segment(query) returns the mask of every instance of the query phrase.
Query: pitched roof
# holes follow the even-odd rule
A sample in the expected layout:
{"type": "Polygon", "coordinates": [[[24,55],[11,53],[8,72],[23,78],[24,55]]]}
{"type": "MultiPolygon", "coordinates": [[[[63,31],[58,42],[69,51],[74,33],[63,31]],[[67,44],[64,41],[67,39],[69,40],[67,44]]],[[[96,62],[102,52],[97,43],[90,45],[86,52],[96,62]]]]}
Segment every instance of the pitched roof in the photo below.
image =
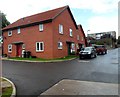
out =
{"type": "Polygon", "coordinates": [[[40,13],[26,17],[20,19],[13,23],[2,29],[4,32],[4,30],[15,29],[15,28],[28,26],[35,25],[41,23],[43,23],[50,22],[63,12],[64,10],[68,9],[69,12],[71,16],[76,27],[77,29],[77,26],[72,14],[70,10],[69,6],[66,6],[62,7],[55,9],[40,13]]]}

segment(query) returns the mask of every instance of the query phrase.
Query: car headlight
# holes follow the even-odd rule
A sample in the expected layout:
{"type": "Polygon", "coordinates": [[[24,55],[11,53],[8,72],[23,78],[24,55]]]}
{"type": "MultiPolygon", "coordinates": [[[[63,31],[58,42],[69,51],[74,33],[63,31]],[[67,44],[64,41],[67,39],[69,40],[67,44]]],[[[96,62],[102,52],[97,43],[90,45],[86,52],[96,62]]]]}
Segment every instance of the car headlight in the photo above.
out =
{"type": "Polygon", "coordinates": [[[88,54],[91,54],[91,52],[88,52],[88,54]]]}

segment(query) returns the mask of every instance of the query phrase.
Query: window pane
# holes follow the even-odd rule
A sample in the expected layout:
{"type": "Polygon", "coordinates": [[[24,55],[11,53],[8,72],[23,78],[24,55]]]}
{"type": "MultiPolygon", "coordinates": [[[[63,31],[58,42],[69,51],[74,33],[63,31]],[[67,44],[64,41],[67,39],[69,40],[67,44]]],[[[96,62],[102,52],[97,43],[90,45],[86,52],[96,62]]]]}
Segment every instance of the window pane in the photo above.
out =
{"type": "Polygon", "coordinates": [[[78,34],[77,36],[77,40],[79,40],[80,39],[78,34]]]}
{"type": "Polygon", "coordinates": [[[63,25],[59,24],[59,33],[63,34],[63,25]]]}
{"type": "Polygon", "coordinates": [[[58,47],[60,47],[60,42],[58,42],[58,47]]]}
{"type": "Polygon", "coordinates": [[[43,43],[40,43],[40,50],[43,50],[43,43]]]}
{"type": "Polygon", "coordinates": [[[72,29],[70,29],[70,36],[72,36],[72,29]]]}
{"type": "Polygon", "coordinates": [[[37,43],[37,49],[39,52],[39,43],[37,43]]]}
{"type": "Polygon", "coordinates": [[[8,31],[8,36],[11,36],[12,35],[12,31],[8,31]]]}
{"type": "Polygon", "coordinates": [[[23,44],[22,47],[22,49],[25,49],[25,44],[23,44]]]}
{"type": "Polygon", "coordinates": [[[63,44],[61,43],[63,42],[58,42],[58,49],[62,49],[63,44]]]}
{"type": "Polygon", "coordinates": [[[43,31],[43,24],[40,24],[39,26],[39,30],[42,31],[43,31]]]}
{"type": "Polygon", "coordinates": [[[8,46],[8,52],[12,52],[12,45],[10,43],[8,46]]]}
{"type": "Polygon", "coordinates": [[[42,42],[37,42],[36,45],[36,51],[44,51],[44,43],[42,42]]]}
{"type": "Polygon", "coordinates": [[[82,42],[84,40],[83,36],[82,38],[82,42]]]}
{"type": "Polygon", "coordinates": [[[61,28],[59,24],[59,34],[61,32],[61,28]]]}
{"type": "Polygon", "coordinates": [[[12,51],[10,48],[9,51],[12,51]]]}
{"type": "Polygon", "coordinates": [[[20,28],[18,28],[18,33],[20,33],[20,28]]]}

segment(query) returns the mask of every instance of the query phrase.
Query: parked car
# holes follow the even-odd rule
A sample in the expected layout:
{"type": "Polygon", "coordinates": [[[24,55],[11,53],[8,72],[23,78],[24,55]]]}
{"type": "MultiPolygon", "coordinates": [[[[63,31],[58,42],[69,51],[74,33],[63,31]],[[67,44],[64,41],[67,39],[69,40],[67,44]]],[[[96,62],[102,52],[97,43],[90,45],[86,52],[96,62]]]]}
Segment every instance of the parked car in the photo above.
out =
{"type": "Polygon", "coordinates": [[[96,49],[93,47],[86,47],[80,51],[79,54],[79,59],[86,58],[92,58],[97,57],[96,49]]]}
{"type": "Polygon", "coordinates": [[[97,54],[107,54],[107,48],[103,45],[96,45],[94,46],[96,49],[97,54]]]}

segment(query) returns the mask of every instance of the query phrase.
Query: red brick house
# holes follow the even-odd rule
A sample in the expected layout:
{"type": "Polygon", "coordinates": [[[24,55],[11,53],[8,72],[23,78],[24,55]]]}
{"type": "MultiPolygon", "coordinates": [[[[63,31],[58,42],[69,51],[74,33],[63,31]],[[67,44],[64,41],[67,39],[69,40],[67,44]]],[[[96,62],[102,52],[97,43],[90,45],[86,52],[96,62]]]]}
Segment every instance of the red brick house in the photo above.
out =
{"type": "Polygon", "coordinates": [[[11,57],[22,57],[23,51],[29,51],[31,52],[31,56],[35,56],[39,58],[47,58],[45,59],[59,58],[67,56],[73,52],[77,52],[77,49],[83,45],[86,46],[85,41],[85,35],[81,25],[77,25],[71,12],[69,6],[65,6],[63,7],[51,10],[41,13],[26,17],[20,19],[13,23],[2,29],[3,33],[3,53],[6,54],[11,57]]]}

